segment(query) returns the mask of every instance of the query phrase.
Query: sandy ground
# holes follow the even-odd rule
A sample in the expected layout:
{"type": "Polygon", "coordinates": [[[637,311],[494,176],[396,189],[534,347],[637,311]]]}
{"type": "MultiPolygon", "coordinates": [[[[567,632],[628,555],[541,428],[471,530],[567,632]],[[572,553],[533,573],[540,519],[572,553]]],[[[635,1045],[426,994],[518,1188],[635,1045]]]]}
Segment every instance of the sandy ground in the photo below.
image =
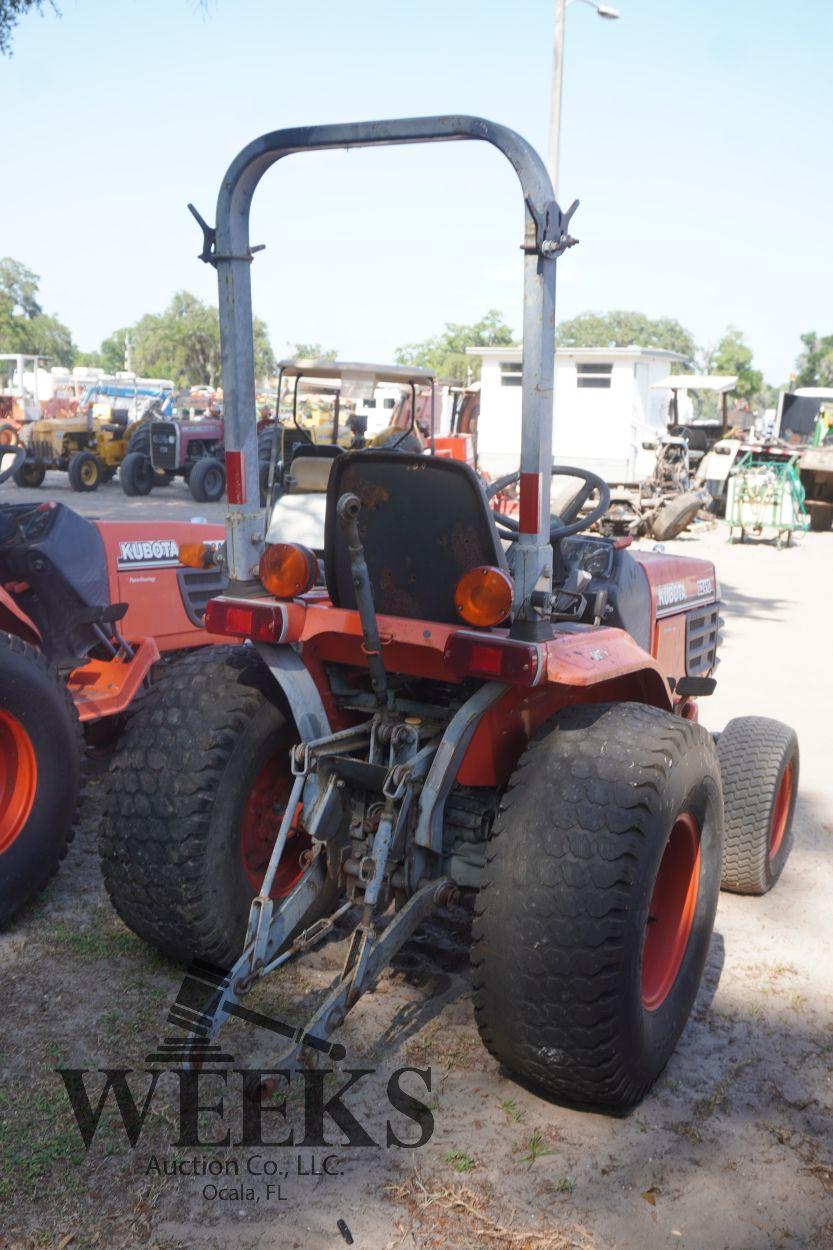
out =
{"type": "MultiPolygon", "coordinates": [[[[182,972],[144,947],[113,915],[100,882],[95,852],[96,784],[91,785],[77,840],[61,872],[36,907],[0,939],[4,1001],[0,1024],[0,1246],[149,1246],[330,1250],[351,1243],[365,1250],[443,1246],[553,1250],[573,1246],[612,1250],[753,1250],[833,1247],[833,1015],[830,898],[833,893],[833,773],[828,734],[833,535],[809,535],[795,548],[778,552],[768,545],[729,546],[720,528],[668,544],[669,549],[715,560],[724,594],[726,626],[717,693],[702,707],[702,720],[715,730],[740,713],[772,715],[795,725],[801,741],[802,767],[794,854],[776,891],[761,900],[722,895],[708,969],[697,1007],[667,1070],[639,1109],[620,1119],[550,1103],[516,1083],[485,1054],[474,1028],[467,961],[468,913],[462,908],[415,939],[342,1029],[350,1066],[375,1069],[345,1100],[381,1146],[341,1147],[341,1134],[330,1124],[330,1147],[178,1149],[173,1076],[162,1079],[137,1147],[129,1149],[118,1119],[108,1111],[88,1155],[79,1141],[55,1067],[96,1068],[133,1068],[136,1097],[145,1096],[144,1056],[166,1032],[164,1020],[182,972]],[[434,1134],[418,1151],[385,1146],[385,1119],[412,1141],[417,1126],[388,1108],[384,1091],[390,1072],[405,1065],[431,1069],[434,1134]],[[162,1159],[237,1159],[243,1171],[253,1154],[275,1160],[281,1192],[267,1196],[265,1179],[158,1176],[147,1168],[154,1155],[162,1159]],[[245,1191],[229,1197],[204,1197],[207,1182],[245,1191]]],[[[300,1023],[344,957],[343,934],[256,990],[248,1004],[300,1023]]],[[[47,490],[90,515],[222,516],[222,506],[195,505],[181,483],[154,494],[151,501],[127,500],[116,483],[87,498],[70,493],[59,475],[47,490]]],[[[233,1020],[221,1037],[238,1065],[270,1064],[280,1052],[267,1035],[233,1020]]],[[[288,1114],[299,1142],[303,1134],[302,1099],[291,1094],[288,1114]]],[[[223,1135],[217,1115],[204,1114],[204,1139],[223,1135]]],[[[231,1092],[226,1115],[237,1141],[241,1119],[231,1092]]],[[[21,500],[32,493],[3,488],[3,496],[21,500]]],[[[420,1081],[402,1080],[419,1097],[420,1081]]]]}

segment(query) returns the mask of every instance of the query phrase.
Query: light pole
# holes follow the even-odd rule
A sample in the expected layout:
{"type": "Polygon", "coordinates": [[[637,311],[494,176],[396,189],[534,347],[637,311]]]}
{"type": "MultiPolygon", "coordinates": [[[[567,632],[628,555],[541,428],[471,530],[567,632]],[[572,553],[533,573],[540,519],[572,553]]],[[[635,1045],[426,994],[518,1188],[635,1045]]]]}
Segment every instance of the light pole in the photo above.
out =
{"type": "MultiPolygon", "coordinates": [[[[555,28],[553,52],[552,86],[550,120],[548,142],[548,167],[556,197],[558,192],[558,180],[560,124],[563,71],[563,59],[565,16],[566,8],[577,0],[556,0],[555,9],[555,28]]],[[[609,5],[597,3],[593,0],[579,0],[587,4],[601,17],[608,20],[617,20],[620,16],[619,11],[609,5]]]]}

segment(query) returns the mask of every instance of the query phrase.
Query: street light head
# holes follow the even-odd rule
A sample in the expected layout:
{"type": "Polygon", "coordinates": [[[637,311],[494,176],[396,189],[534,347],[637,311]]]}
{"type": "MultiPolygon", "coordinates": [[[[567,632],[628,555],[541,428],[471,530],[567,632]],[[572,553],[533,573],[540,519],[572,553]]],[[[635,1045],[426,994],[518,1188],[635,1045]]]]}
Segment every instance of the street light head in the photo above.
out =
{"type": "Polygon", "coordinates": [[[600,17],[610,20],[615,20],[620,18],[621,14],[616,8],[606,5],[600,4],[596,6],[596,11],[600,17]]]}

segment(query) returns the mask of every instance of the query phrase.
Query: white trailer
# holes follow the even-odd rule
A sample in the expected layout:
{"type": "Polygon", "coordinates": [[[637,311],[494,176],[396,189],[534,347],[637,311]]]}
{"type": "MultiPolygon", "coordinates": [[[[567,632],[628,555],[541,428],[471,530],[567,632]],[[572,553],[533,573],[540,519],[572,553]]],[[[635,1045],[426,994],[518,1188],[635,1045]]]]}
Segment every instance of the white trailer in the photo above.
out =
{"type": "MultiPolygon", "coordinates": [[[[610,483],[633,484],[649,479],[653,472],[660,438],[667,434],[672,396],[671,388],[656,386],[668,374],[673,362],[684,362],[685,357],[671,351],[635,346],[620,348],[559,348],[555,355],[556,373],[553,431],[553,456],[556,463],[574,465],[595,472],[610,483]]],[[[496,477],[513,470],[520,454],[522,353],[520,347],[470,348],[470,354],[482,356],[481,405],[478,426],[478,466],[496,477]]]]}

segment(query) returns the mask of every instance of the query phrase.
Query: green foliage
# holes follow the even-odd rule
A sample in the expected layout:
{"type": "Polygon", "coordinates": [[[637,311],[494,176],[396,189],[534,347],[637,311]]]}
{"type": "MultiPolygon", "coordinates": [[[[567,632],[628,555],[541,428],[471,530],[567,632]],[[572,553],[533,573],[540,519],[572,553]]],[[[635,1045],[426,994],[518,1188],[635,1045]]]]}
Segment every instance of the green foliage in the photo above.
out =
{"type": "MultiPolygon", "coordinates": [[[[171,378],[177,386],[204,385],[215,387],[221,384],[220,334],[218,310],[187,291],[178,291],[173,297],[167,309],[159,314],[146,314],[133,326],[116,330],[102,342],[97,363],[109,373],[125,368],[125,342],[129,335],[132,369],[140,375],[171,378]]],[[[274,373],[275,361],[264,322],[255,317],[253,326],[256,376],[264,377],[274,373]]]]}
{"type": "MultiPolygon", "coordinates": [[[[47,0],[0,0],[0,54],[11,55],[11,35],[21,16],[33,10],[41,13],[47,0]]],[[[61,15],[53,0],[48,0],[50,6],[56,14],[61,15]]]]}
{"type": "Polygon", "coordinates": [[[498,310],[492,309],[472,325],[446,323],[443,333],[419,343],[405,345],[397,349],[395,355],[397,363],[430,369],[440,378],[465,382],[479,377],[481,363],[479,357],[466,355],[467,347],[511,346],[515,342],[514,335],[498,310]]]}
{"type": "Polygon", "coordinates": [[[691,360],[695,356],[696,348],[692,334],[675,320],[670,318],[651,319],[638,311],[615,310],[604,314],[585,312],[570,320],[559,323],[555,332],[558,347],[627,347],[632,345],[660,348],[676,352],[691,360]]]}
{"type": "Polygon", "coordinates": [[[3,351],[43,355],[53,364],[70,366],[74,362],[76,351],[69,329],[57,318],[43,312],[38,296],[39,276],[18,261],[8,257],[0,259],[0,343],[3,351]]]}
{"type": "Polygon", "coordinates": [[[722,375],[737,375],[738,381],[734,393],[740,398],[752,401],[760,396],[764,385],[762,372],[752,368],[753,354],[752,350],[746,343],[742,332],[735,327],[730,326],[714,348],[704,354],[704,365],[707,372],[722,375]]]}
{"type": "Polygon", "coordinates": [[[290,355],[295,358],[307,360],[319,360],[332,361],[337,359],[338,353],[336,349],[330,349],[324,350],[321,344],[317,343],[295,343],[292,347],[290,355]]]}
{"type": "Polygon", "coordinates": [[[801,335],[803,349],[796,362],[796,385],[802,387],[806,386],[827,387],[833,386],[833,335],[819,336],[813,331],[801,335]]]}

